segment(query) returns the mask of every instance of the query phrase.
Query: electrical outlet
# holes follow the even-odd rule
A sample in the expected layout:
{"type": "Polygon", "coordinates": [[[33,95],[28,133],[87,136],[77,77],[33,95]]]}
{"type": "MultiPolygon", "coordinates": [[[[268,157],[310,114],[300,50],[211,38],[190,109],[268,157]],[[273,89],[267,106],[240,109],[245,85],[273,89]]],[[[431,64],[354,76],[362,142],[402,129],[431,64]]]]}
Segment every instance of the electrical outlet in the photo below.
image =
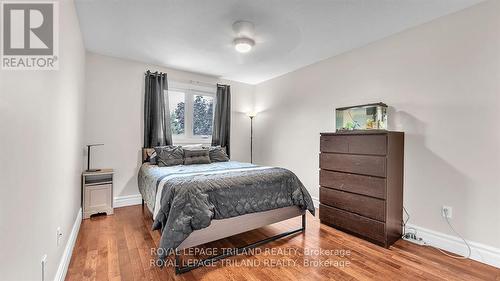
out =
{"type": "Polygon", "coordinates": [[[57,246],[59,246],[62,238],[63,236],[63,234],[60,227],[57,227],[56,234],[57,235],[56,240],[57,238],[56,242],[57,246]]]}
{"type": "Polygon", "coordinates": [[[442,206],[442,216],[446,218],[452,218],[452,207],[448,206],[442,206]]]}
{"type": "Polygon", "coordinates": [[[42,256],[41,261],[41,280],[43,281],[45,280],[45,276],[47,260],[47,254],[46,254],[42,256]]]}

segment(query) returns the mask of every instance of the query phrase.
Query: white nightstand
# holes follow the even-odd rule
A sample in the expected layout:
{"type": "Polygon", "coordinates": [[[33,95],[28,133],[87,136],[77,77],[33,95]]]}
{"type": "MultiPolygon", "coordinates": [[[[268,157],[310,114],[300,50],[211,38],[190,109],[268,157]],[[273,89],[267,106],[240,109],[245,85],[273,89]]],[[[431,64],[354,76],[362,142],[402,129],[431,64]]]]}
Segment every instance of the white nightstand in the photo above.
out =
{"type": "Polygon", "coordinates": [[[101,169],[100,171],[92,172],[82,172],[82,197],[83,219],[87,219],[92,215],[100,213],[105,213],[109,215],[113,214],[113,169],[101,169]]]}

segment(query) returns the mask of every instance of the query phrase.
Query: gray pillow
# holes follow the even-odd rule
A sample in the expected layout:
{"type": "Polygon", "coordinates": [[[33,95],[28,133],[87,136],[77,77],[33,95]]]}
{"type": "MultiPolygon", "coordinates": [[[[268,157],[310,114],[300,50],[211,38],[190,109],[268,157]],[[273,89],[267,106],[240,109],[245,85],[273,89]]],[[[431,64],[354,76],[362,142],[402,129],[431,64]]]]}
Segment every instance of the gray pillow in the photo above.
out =
{"type": "Polygon", "coordinates": [[[209,155],[209,150],[207,149],[195,149],[197,150],[191,149],[187,149],[189,150],[184,150],[184,165],[199,164],[207,164],[211,163],[209,155]]]}
{"type": "Polygon", "coordinates": [[[156,161],[159,167],[161,167],[179,165],[183,164],[184,160],[184,153],[182,147],[178,146],[163,146],[161,147],[156,147],[154,148],[156,153],[156,161]]]}
{"type": "Polygon", "coordinates": [[[210,161],[213,162],[226,162],[230,160],[226,152],[226,148],[224,147],[218,146],[214,146],[209,148],[209,153],[210,161]]]}

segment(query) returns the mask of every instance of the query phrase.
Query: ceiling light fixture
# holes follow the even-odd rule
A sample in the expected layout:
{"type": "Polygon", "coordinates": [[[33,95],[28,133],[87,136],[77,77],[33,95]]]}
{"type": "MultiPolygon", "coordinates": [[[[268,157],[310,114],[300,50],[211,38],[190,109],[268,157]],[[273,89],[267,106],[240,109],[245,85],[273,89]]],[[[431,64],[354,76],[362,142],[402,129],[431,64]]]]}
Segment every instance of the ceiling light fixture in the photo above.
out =
{"type": "Polygon", "coordinates": [[[236,50],[237,51],[241,53],[246,53],[250,51],[255,44],[255,41],[249,38],[237,38],[235,39],[234,39],[233,43],[236,50]]]}
{"type": "Polygon", "coordinates": [[[233,40],[233,44],[236,50],[241,53],[246,53],[250,51],[253,47],[255,45],[255,41],[252,39],[254,35],[254,24],[250,22],[246,21],[237,21],[232,25],[233,29],[236,34],[236,38],[233,40]]]}

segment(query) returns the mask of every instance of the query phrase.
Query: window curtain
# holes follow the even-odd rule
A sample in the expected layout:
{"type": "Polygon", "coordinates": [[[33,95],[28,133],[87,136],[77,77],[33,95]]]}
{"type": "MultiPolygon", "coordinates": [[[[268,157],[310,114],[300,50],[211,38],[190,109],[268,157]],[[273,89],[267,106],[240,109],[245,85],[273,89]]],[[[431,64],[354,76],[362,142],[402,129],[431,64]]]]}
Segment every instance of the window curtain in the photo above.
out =
{"type": "Polygon", "coordinates": [[[144,147],[149,148],[157,146],[172,145],[172,137],[168,104],[168,96],[164,92],[168,89],[167,74],[147,71],[145,74],[145,93],[144,116],[144,147]]]}
{"type": "Polygon", "coordinates": [[[215,107],[213,127],[212,140],[212,146],[221,146],[226,148],[226,152],[230,157],[230,136],[231,102],[230,86],[217,84],[217,89],[215,107]]]}

